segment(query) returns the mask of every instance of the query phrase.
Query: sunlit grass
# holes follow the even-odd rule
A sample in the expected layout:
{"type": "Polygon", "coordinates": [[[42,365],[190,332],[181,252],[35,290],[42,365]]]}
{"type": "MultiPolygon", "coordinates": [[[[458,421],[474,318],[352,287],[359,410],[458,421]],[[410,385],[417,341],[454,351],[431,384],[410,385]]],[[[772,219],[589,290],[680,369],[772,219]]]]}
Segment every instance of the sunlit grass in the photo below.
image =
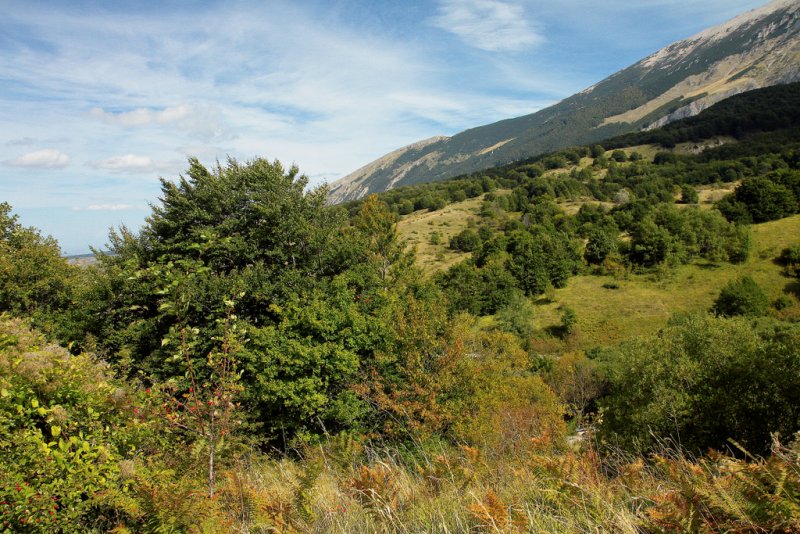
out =
{"type": "MultiPolygon", "coordinates": [[[[800,241],[800,215],[752,226],[753,246],[748,261],[742,264],[698,262],[655,273],[631,274],[622,277],[582,275],[571,278],[566,287],[555,291],[553,303],[538,299],[536,328],[542,329],[559,324],[561,313],[558,307],[567,306],[576,310],[580,332],[579,344],[586,347],[619,342],[632,336],[650,334],[663,327],[673,313],[706,311],[710,309],[722,288],[731,280],[746,275],[751,276],[767,294],[771,302],[783,295],[797,283],[784,275],[782,267],[774,261],[783,249],[800,241]]],[[[794,305],[781,313],[782,316],[795,316],[799,307],[797,299],[793,298],[794,305]]]]}

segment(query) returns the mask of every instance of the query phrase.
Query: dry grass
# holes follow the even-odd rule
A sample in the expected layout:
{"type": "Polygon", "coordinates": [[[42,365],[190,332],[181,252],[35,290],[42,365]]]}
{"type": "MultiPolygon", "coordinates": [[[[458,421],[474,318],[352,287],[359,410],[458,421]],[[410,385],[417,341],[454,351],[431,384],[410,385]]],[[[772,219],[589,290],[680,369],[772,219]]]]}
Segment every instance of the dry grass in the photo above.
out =
{"type": "Polygon", "coordinates": [[[602,459],[587,441],[573,450],[539,450],[533,445],[511,457],[488,459],[480,450],[465,446],[365,447],[347,462],[342,462],[335,440],[307,451],[302,461],[268,460],[244,467],[226,479],[230,509],[238,518],[237,532],[414,533],[531,533],[744,532],[795,532],[800,523],[800,513],[794,488],[800,479],[798,444],[785,447],[776,443],[770,459],[752,458],[749,463],[716,453],[698,460],[668,448],[648,459],[616,453],[602,459]]]}
{"type": "Polygon", "coordinates": [[[412,449],[397,447],[366,447],[349,462],[342,462],[335,439],[330,443],[305,452],[303,461],[267,461],[240,468],[225,479],[229,482],[227,497],[232,504],[247,503],[238,530],[244,532],[332,532],[441,533],[482,532],[515,533],[635,532],[640,521],[629,505],[630,497],[623,484],[605,478],[599,473],[597,457],[593,451],[558,453],[539,451],[533,445],[512,458],[486,459],[480,450],[469,447],[419,446],[412,449]]]}
{"type": "Polygon", "coordinates": [[[416,247],[417,263],[427,275],[444,270],[468,257],[470,255],[449,249],[449,239],[466,228],[471,220],[477,221],[483,196],[457,203],[451,204],[440,210],[434,211],[421,210],[401,218],[397,225],[398,233],[401,239],[406,241],[408,247],[416,247]],[[435,231],[441,235],[439,244],[431,244],[431,236],[435,231]]]}

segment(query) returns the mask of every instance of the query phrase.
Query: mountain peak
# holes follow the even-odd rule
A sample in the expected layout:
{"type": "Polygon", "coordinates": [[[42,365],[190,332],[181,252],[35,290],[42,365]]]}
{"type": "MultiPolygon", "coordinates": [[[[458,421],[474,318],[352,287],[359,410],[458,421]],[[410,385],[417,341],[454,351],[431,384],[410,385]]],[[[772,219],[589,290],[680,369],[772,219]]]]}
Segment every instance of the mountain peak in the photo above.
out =
{"type": "Polygon", "coordinates": [[[441,180],[532,157],[569,146],[593,143],[605,138],[635,131],[657,127],[695,114],[728,97],[749,90],[800,80],[800,0],[776,0],[664,48],[586,89],[536,113],[470,129],[448,138],[431,138],[395,151],[332,184],[330,201],[339,202],[360,198],[372,192],[381,192],[400,186],[441,180]]]}

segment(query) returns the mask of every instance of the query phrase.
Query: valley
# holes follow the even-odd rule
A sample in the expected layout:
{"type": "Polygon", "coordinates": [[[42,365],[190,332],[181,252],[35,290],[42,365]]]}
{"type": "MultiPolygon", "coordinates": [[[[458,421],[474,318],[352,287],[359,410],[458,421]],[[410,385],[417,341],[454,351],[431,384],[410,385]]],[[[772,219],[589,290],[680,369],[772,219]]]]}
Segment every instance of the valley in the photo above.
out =
{"type": "MultiPolygon", "coordinates": [[[[209,166],[193,155],[179,175],[163,179],[141,227],[114,226],[102,251],[66,258],[57,240],[28,224],[9,202],[0,202],[0,533],[130,532],[559,533],[800,532],[800,85],[796,60],[800,3],[778,0],[664,49],[548,109],[447,137],[432,138],[391,153],[329,188],[278,159],[227,160],[209,166]]],[[[129,129],[170,117],[142,111],[125,117],[129,129]]]]}

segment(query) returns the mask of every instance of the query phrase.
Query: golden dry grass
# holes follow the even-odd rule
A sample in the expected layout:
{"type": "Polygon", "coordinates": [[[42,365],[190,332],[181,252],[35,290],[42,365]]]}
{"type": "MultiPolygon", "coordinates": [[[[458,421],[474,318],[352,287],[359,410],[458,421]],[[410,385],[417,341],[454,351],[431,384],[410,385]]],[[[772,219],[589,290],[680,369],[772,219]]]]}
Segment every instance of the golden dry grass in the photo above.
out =
{"type": "Polygon", "coordinates": [[[405,241],[408,247],[416,247],[417,264],[427,275],[444,270],[468,257],[468,254],[449,249],[450,238],[467,228],[471,220],[478,221],[478,214],[484,195],[462,202],[451,204],[440,210],[434,211],[421,210],[401,218],[397,226],[398,233],[401,239],[405,241]],[[440,236],[439,244],[431,244],[431,237],[434,232],[438,232],[440,236]]]}

